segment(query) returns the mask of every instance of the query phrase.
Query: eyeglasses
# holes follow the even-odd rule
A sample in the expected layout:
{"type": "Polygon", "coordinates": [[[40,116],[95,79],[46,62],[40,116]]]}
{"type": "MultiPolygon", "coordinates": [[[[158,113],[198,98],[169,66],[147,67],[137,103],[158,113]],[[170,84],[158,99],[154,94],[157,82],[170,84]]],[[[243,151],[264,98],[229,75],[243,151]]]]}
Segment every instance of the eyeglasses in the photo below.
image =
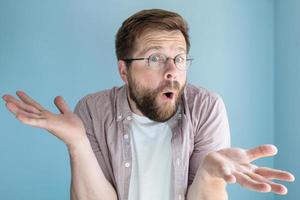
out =
{"type": "Polygon", "coordinates": [[[148,62],[148,66],[152,69],[160,69],[165,67],[168,60],[170,59],[174,61],[174,63],[178,69],[184,71],[188,69],[193,59],[191,58],[186,54],[179,54],[174,57],[176,58],[171,58],[159,53],[153,53],[155,54],[151,54],[148,58],[135,58],[121,59],[128,62],[136,60],[147,60],[148,62]]]}

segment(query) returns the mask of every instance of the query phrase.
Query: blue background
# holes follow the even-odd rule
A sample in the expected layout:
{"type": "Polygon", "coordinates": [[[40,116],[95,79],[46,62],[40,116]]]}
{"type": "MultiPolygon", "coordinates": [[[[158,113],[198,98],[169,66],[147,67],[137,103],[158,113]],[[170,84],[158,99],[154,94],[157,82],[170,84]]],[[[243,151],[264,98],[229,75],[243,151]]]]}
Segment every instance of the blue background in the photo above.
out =
{"type": "MultiPolygon", "coordinates": [[[[196,85],[202,86],[223,96],[227,109],[232,133],[232,146],[249,148],[265,143],[276,144],[280,150],[276,158],[268,158],[257,161],[256,164],[288,170],[294,173],[299,179],[300,159],[299,112],[300,92],[298,87],[300,80],[300,11],[300,1],[294,0],[192,0],[188,1],[178,0],[151,1],[131,0],[113,1],[79,0],[53,0],[49,1],[31,0],[0,0],[0,94],[13,93],[21,88],[51,111],[57,112],[52,102],[55,96],[62,94],[72,109],[80,98],[86,94],[123,84],[117,72],[117,63],[114,48],[114,37],[123,20],[141,9],[156,8],[168,9],[179,13],[189,22],[191,42],[191,55],[195,60],[189,72],[189,81],[196,85]]],[[[0,199],[18,200],[23,199],[38,200],[69,199],[69,188],[70,176],[69,157],[65,145],[56,138],[45,131],[26,126],[17,121],[6,109],[3,102],[0,107],[0,199]]],[[[288,184],[289,194],[285,196],[257,193],[245,189],[237,185],[228,185],[230,200],[263,200],[284,199],[295,200],[300,198],[299,183],[296,179],[294,183],[288,184]]]]}

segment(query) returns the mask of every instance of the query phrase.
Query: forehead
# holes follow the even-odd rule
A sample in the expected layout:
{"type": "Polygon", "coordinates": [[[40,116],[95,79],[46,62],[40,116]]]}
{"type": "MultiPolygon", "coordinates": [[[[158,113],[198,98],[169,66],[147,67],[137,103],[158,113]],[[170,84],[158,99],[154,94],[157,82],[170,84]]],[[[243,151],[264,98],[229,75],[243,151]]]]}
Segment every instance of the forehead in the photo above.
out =
{"type": "Polygon", "coordinates": [[[140,36],[140,37],[136,39],[135,48],[136,53],[139,54],[145,53],[152,48],[157,49],[173,50],[180,51],[185,51],[186,53],[186,43],[185,39],[183,35],[179,30],[173,31],[162,31],[156,30],[158,31],[147,31],[140,36]]]}

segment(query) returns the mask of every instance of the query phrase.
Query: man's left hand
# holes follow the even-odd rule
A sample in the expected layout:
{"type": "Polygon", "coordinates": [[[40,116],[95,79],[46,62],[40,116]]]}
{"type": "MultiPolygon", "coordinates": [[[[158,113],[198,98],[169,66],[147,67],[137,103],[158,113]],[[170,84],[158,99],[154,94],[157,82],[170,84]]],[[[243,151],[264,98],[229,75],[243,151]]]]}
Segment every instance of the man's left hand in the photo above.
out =
{"type": "Polygon", "coordinates": [[[275,179],[283,181],[294,181],[294,177],[291,173],[284,171],[279,170],[266,167],[259,167],[251,163],[251,162],[260,158],[266,157],[273,156],[277,153],[277,148],[273,145],[264,145],[248,150],[237,148],[229,148],[210,153],[205,157],[199,170],[203,177],[207,180],[223,179],[226,183],[238,183],[242,186],[251,190],[262,192],[272,192],[283,195],[287,193],[287,189],[284,185],[277,183],[273,181],[275,179]]]}

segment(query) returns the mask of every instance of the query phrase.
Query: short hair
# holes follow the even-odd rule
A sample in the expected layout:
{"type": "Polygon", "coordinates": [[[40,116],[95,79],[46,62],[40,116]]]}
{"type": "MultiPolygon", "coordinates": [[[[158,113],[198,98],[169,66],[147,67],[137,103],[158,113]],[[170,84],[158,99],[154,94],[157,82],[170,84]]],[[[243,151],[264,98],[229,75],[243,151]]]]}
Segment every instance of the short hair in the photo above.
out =
{"type": "Polygon", "coordinates": [[[145,31],[154,30],[170,31],[179,30],[183,35],[185,39],[186,43],[187,52],[188,54],[190,48],[190,44],[188,32],[188,25],[186,21],[177,13],[160,9],[150,9],[148,10],[143,10],[138,12],[131,16],[123,22],[116,35],[115,41],[115,45],[117,58],[119,60],[125,59],[131,57],[134,50],[136,46],[135,45],[136,39],[140,37],[145,31]]]}

